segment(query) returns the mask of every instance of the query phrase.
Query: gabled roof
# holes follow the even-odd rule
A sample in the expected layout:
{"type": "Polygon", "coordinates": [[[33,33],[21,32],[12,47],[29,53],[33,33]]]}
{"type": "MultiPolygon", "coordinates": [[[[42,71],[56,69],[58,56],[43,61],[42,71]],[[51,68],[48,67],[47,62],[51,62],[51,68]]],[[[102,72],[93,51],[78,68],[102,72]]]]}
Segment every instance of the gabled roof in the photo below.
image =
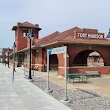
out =
{"type": "Polygon", "coordinates": [[[56,38],[56,37],[61,33],[57,31],[43,38],[39,39],[38,43],[37,41],[35,45],[38,46],[45,45],[43,44],[48,44],[49,41],[56,38]]]}
{"type": "Polygon", "coordinates": [[[83,29],[76,27],[75,26],[74,28],[67,30],[61,33],[57,32],[56,32],[45,37],[39,40],[40,41],[36,43],[36,47],[37,46],[43,47],[51,45],[58,43],[69,44],[77,44],[92,45],[109,45],[110,47],[110,40],[104,39],[91,39],[81,38],[77,38],[75,34],[76,31],[81,32],[83,32],[83,29]]]}
{"type": "Polygon", "coordinates": [[[81,31],[83,30],[77,27],[74,27],[74,28],[67,30],[61,33],[57,31],[57,32],[51,34],[41,39],[40,40],[37,44],[36,42],[36,46],[39,46],[37,45],[42,46],[48,44],[48,45],[54,42],[59,42],[63,40],[64,39],[66,38],[64,37],[70,36],[74,36],[74,31],[79,30],[77,31],[81,31]]]}
{"type": "Polygon", "coordinates": [[[41,27],[40,29],[38,24],[35,24],[35,25],[31,23],[26,21],[26,22],[21,23],[19,22],[18,21],[17,26],[13,26],[12,30],[16,30],[18,28],[16,27],[25,28],[32,28],[41,30],[41,27]]]}
{"type": "Polygon", "coordinates": [[[74,27],[74,28],[67,30],[61,33],[57,36],[54,38],[48,41],[50,42],[47,43],[51,43],[57,41],[61,41],[67,37],[68,36],[73,36],[74,38],[74,31],[78,31],[76,30],[81,31],[82,31],[82,29],[77,27],[74,27]]]}
{"type": "Polygon", "coordinates": [[[26,21],[27,22],[23,22],[20,26],[25,27],[32,27],[39,28],[38,25],[35,25],[26,21]]]}

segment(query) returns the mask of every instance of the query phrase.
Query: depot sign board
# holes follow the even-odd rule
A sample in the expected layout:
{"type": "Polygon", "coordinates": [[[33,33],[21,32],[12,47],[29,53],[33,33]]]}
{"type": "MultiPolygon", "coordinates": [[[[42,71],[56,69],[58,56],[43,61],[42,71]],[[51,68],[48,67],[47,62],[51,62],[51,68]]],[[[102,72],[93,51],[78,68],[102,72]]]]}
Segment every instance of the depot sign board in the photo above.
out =
{"type": "Polygon", "coordinates": [[[55,54],[59,54],[67,52],[66,51],[66,46],[62,46],[64,47],[60,47],[51,49],[48,50],[48,54],[50,55],[55,54]]]}
{"type": "Polygon", "coordinates": [[[100,34],[94,34],[82,33],[78,33],[78,38],[83,38],[96,39],[103,39],[104,37],[104,35],[100,34]]]}
{"type": "Polygon", "coordinates": [[[65,95],[63,96],[65,96],[63,101],[66,102],[66,101],[69,102],[68,98],[67,97],[67,46],[65,46],[56,48],[47,49],[47,90],[46,90],[48,93],[52,91],[51,89],[50,91],[49,82],[49,56],[55,54],[64,54],[65,58],[64,56],[65,61],[64,65],[66,66],[64,67],[65,73],[65,95]]]}

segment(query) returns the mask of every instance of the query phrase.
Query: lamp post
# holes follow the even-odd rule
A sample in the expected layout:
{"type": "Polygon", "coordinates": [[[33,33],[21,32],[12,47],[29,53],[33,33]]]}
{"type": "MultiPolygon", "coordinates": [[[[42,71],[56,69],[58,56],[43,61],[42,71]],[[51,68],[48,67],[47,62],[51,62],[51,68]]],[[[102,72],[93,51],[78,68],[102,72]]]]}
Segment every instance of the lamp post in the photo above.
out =
{"type": "Polygon", "coordinates": [[[8,47],[8,68],[9,66],[9,53],[10,49],[8,47]]]}
{"type": "Polygon", "coordinates": [[[14,82],[14,78],[15,66],[15,49],[16,45],[14,41],[13,49],[14,47],[13,52],[13,77],[12,82],[14,82]]]}
{"type": "Polygon", "coordinates": [[[27,38],[29,40],[30,44],[30,50],[29,48],[30,52],[29,50],[30,58],[29,71],[29,75],[28,79],[32,79],[31,72],[31,50],[32,52],[31,46],[31,42],[34,37],[33,30],[31,29],[28,31],[27,38]]]}

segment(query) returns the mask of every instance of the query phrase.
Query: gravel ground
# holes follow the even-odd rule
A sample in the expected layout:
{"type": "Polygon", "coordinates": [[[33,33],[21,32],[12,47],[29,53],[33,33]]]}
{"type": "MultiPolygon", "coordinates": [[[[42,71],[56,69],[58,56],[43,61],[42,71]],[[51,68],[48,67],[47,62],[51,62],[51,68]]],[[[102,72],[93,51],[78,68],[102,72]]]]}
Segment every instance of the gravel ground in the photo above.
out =
{"type": "MultiPolygon", "coordinates": [[[[89,90],[84,90],[76,88],[78,89],[74,90],[68,90],[67,94],[68,96],[69,101],[70,99],[70,104],[68,105],[67,106],[71,108],[73,110],[110,110],[110,98],[106,97],[104,97],[96,93],[89,90]]],[[[49,85],[50,85],[50,89],[54,90],[53,91],[52,93],[49,93],[50,95],[60,101],[63,99],[64,99],[64,90],[63,88],[59,86],[54,84],[55,83],[50,82],[49,85]]],[[[33,83],[37,86],[43,90],[47,89],[46,88],[46,82],[47,84],[46,80],[40,77],[34,77],[33,80],[34,78],[34,82],[31,83],[33,83]]]]}

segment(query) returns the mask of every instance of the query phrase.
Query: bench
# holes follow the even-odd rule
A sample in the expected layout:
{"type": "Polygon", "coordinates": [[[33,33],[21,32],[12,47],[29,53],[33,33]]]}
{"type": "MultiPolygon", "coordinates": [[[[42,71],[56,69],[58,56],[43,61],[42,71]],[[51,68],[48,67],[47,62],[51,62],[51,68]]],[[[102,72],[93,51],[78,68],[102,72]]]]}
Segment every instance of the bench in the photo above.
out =
{"type": "Polygon", "coordinates": [[[37,71],[38,71],[38,66],[35,66],[33,69],[37,71]]]}
{"type": "Polygon", "coordinates": [[[72,79],[74,84],[74,79],[79,79],[79,83],[81,78],[82,80],[82,82],[87,82],[87,77],[86,73],[79,73],[81,74],[77,73],[70,73],[72,74],[67,74],[67,78],[70,83],[71,78],[72,79]]]}
{"type": "Polygon", "coordinates": [[[101,74],[97,71],[85,71],[85,73],[86,73],[88,77],[95,77],[96,76],[101,77],[101,74]]]}

